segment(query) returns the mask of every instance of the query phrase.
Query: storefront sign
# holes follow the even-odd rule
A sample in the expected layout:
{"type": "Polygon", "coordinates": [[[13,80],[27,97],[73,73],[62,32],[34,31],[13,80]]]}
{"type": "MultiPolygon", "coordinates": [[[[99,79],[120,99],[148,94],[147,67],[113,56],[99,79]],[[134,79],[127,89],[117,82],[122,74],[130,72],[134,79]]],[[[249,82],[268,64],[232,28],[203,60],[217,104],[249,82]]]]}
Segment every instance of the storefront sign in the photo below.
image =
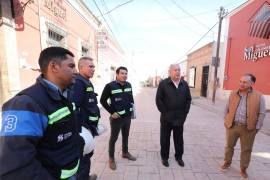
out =
{"type": "Polygon", "coordinates": [[[107,48],[108,40],[108,35],[106,31],[100,31],[99,33],[98,31],[97,38],[98,44],[98,48],[104,49],[107,48]]]}
{"type": "Polygon", "coordinates": [[[194,88],[195,86],[196,71],[196,69],[197,68],[193,67],[189,69],[189,86],[194,88]]]}
{"type": "Polygon", "coordinates": [[[270,58],[270,44],[266,45],[264,44],[260,44],[262,45],[256,45],[249,47],[245,48],[244,53],[244,60],[246,60],[257,61],[261,59],[269,56],[270,58]]]}
{"type": "Polygon", "coordinates": [[[44,6],[50,10],[54,15],[64,20],[66,20],[66,9],[67,8],[63,7],[62,2],[62,0],[44,0],[44,6]]]}

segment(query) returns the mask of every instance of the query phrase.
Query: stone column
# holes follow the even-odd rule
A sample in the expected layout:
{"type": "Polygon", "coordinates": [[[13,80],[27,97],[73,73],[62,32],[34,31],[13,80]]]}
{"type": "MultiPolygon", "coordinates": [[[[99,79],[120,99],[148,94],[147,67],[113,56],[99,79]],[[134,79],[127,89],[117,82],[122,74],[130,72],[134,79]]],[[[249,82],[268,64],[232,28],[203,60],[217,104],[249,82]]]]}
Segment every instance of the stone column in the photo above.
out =
{"type": "Polygon", "coordinates": [[[0,14],[1,12],[0,21],[0,105],[2,106],[3,103],[20,90],[20,74],[18,57],[17,48],[17,44],[15,26],[14,18],[12,16],[11,6],[11,2],[12,1],[9,0],[5,1],[1,1],[0,4],[0,9],[1,7],[0,14]]]}

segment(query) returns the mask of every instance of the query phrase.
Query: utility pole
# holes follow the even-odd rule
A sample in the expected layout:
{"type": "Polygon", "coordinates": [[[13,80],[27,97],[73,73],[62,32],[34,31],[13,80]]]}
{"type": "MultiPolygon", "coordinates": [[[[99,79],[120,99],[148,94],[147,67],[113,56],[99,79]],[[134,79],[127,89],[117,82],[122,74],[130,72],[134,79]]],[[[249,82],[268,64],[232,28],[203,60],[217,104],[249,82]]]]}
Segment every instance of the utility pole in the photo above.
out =
{"type": "Polygon", "coordinates": [[[215,103],[216,91],[218,83],[217,73],[220,60],[219,56],[220,44],[221,29],[222,25],[222,21],[226,14],[225,9],[222,7],[220,7],[219,17],[219,21],[218,34],[216,45],[216,56],[214,58],[214,68],[215,66],[214,76],[213,93],[212,100],[213,104],[215,103]]]}

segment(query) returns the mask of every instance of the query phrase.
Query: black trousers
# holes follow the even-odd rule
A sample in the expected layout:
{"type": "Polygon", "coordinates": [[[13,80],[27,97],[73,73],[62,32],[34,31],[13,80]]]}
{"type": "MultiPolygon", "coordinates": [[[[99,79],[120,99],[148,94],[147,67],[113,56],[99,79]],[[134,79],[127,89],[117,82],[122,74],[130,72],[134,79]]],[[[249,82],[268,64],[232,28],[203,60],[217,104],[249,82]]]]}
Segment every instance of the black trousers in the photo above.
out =
{"type": "Polygon", "coordinates": [[[110,117],[111,133],[109,141],[109,156],[110,158],[114,158],[115,148],[115,144],[118,138],[118,136],[121,129],[122,135],[122,151],[123,153],[127,153],[128,151],[128,140],[130,127],[131,121],[131,117],[123,117],[125,118],[111,119],[110,117]]]}
{"type": "Polygon", "coordinates": [[[89,176],[90,172],[91,161],[90,159],[92,156],[93,154],[93,150],[92,152],[83,156],[80,161],[79,168],[77,174],[77,180],[89,180],[89,176]]]}
{"type": "Polygon", "coordinates": [[[176,126],[174,126],[168,123],[161,122],[160,131],[160,136],[161,154],[161,158],[164,160],[168,160],[169,156],[170,148],[170,141],[171,131],[173,131],[173,136],[175,151],[175,157],[178,161],[178,159],[182,159],[182,156],[184,152],[184,148],[183,131],[183,124],[176,126]]]}

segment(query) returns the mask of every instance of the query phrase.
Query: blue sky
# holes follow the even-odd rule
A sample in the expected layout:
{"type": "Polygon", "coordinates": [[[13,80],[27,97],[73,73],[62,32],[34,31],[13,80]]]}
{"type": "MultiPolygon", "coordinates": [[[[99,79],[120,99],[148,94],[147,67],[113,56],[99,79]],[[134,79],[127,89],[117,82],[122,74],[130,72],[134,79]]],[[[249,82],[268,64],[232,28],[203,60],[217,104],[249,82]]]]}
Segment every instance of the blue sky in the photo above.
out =
{"type": "MultiPolygon", "coordinates": [[[[185,59],[187,52],[218,20],[218,13],[220,6],[224,6],[229,12],[233,9],[247,1],[245,0],[165,0],[134,0],[129,3],[120,7],[119,8],[104,16],[117,39],[127,55],[127,56],[131,58],[136,69],[140,69],[141,75],[145,77],[158,71],[159,72],[164,71],[170,63],[179,62],[185,59]]],[[[95,0],[103,14],[120,4],[127,2],[129,0],[95,0]]],[[[217,30],[217,26],[193,49],[194,50],[209,42],[216,40],[217,30]]],[[[100,20],[103,21],[101,16],[93,1],[94,0],[85,0],[89,7],[100,20]]]]}

